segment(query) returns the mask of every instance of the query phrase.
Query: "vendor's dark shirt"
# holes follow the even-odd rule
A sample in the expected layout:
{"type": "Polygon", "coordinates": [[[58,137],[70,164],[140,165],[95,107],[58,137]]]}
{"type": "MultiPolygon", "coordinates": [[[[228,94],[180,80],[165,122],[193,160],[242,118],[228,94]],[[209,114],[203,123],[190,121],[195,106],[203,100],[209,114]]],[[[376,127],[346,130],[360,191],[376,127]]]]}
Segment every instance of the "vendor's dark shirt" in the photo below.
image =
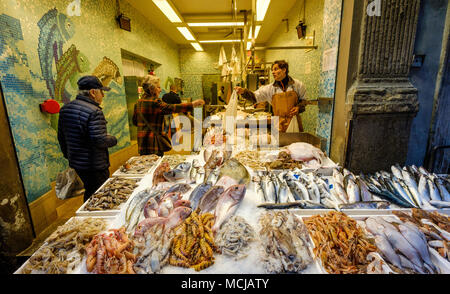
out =
{"type": "Polygon", "coordinates": [[[177,93],[171,91],[162,96],[162,101],[168,104],[181,104],[181,100],[177,93]]]}

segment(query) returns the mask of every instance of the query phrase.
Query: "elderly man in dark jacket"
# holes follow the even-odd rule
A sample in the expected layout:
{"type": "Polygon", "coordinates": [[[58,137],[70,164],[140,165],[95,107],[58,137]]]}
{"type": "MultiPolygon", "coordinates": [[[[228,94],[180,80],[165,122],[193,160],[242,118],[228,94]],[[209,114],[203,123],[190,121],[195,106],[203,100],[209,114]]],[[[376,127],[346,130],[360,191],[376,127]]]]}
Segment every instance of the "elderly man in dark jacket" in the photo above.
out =
{"type": "Polygon", "coordinates": [[[84,184],[85,190],[84,201],[87,201],[92,194],[109,178],[109,171],[108,169],[110,165],[108,148],[115,146],[118,140],[113,136],[107,134],[106,121],[100,105],[103,99],[104,95],[103,91],[109,91],[110,88],[104,87],[98,78],[94,76],[84,76],[78,80],[79,94],[76,99],[64,105],[60,111],[58,126],[58,140],[64,156],[69,162],[69,166],[75,169],[84,184]]]}

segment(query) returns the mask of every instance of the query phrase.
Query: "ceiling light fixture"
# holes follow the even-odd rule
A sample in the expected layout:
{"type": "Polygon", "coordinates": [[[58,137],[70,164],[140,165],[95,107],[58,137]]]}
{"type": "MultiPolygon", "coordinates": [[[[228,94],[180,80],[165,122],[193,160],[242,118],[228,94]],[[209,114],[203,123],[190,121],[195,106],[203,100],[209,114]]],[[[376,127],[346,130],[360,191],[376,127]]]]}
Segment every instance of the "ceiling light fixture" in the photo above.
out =
{"type": "MultiPolygon", "coordinates": [[[[256,27],[255,25],[255,34],[254,38],[256,39],[257,38],[261,28],[261,25],[257,25],[256,27]]],[[[252,27],[250,26],[249,34],[248,38],[251,39],[252,39],[252,27]]]]}
{"type": "Polygon", "coordinates": [[[177,27],[177,28],[180,32],[187,40],[191,41],[195,41],[195,38],[189,30],[188,28],[184,27],[177,27]]]}
{"type": "Polygon", "coordinates": [[[191,44],[194,48],[196,51],[204,51],[200,44],[198,43],[191,43],[191,44]]]}
{"type": "Polygon", "coordinates": [[[251,50],[252,44],[252,42],[247,42],[247,45],[246,50],[251,50]]]}
{"type": "Polygon", "coordinates": [[[257,0],[256,5],[256,20],[259,21],[263,21],[264,19],[270,3],[270,0],[257,0]]]}
{"type": "Polygon", "coordinates": [[[176,23],[181,23],[182,21],[178,15],[172,7],[167,0],[153,0],[154,4],[160,9],[171,22],[176,23]]]}
{"type": "Polygon", "coordinates": [[[239,42],[242,40],[203,40],[198,42],[202,43],[228,43],[239,42]]]}
{"type": "Polygon", "coordinates": [[[189,23],[187,24],[191,27],[211,27],[216,26],[216,27],[235,26],[244,26],[244,22],[206,22],[202,23],[189,23]]]}

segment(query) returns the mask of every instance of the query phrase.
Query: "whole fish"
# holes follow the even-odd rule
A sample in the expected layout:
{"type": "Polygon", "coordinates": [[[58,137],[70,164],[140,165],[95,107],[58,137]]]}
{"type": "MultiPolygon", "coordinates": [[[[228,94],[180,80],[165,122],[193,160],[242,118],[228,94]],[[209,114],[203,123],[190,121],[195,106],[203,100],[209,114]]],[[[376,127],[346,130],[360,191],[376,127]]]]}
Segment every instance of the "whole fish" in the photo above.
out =
{"type": "Polygon", "coordinates": [[[191,214],[192,210],[193,209],[186,207],[182,206],[174,209],[167,218],[167,220],[165,223],[165,229],[168,230],[175,227],[185,220],[191,214]]]}
{"type": "Polygon", "coordinates": [[[390,205],[390,202],[386,201],[365,201],[361,202],[357,202],[351,203],[339,204],[339,208],[342,209],[388,209],[390,205]]]}
{"type": "Polygon", "coordinates": [[[436,187],[434,183],[431,179],[427,179],[428,186],[430,194],[430,196],[431,200],[438,201],[442,201],[438,188],[436,187]]]}
{"type": "Polygon", "coordinates": [[[264,203],[268,201],[269,200],[265,198],[265,194],[262,188],[260,183],[255,183],[255,191],[257,195],[257,200],[258,198],[261,203],[264,203]]]}
{"type": "Polygon", "coordinates": [[[234,214],[241,202],[245,195],[246,189],[245,184],[237,185],[229,187],[219,198],[214,214],[215,216],[215,221],[212,227],[212,232],[217,232],[220,228],[223,222],[225,222],[230,216],[234,214]]]}
{"type": "Polygon", "coordinates": [[[403,236],[400,232],[398,232],[395,228],[393,229],[389,227],[385,227],[384,232],[389,242],[393,247],[394,248],[398,250],[408,258],[413,264],[419,268],[422,268],[422,262],[418,252],[415,250],[403,236]]]}
{"type": "Polygon", "coordinates": [[[203,213],[209,212],[214,210],[216,206],[220,196],[224,191],[224,188],[221,186],[213,186],[207,191],[201,199],[198,206],[202,212],[203,213]]]}
{"type": "Polygon", "coordinates": [[[450,202],[440,201],[435,200],[431,200],[430,202],[429,200],[429,204],[433,206],[434,207],[441,209],[448,208],[450,208],[450,202]]]}
{"type": "Polygon", "coordinates": [[[373,218],[369,217],[370,218],[367,218],[365,222],[367,230],[375,236],[378,235],[383,235],[384,226],[383,226],[379,223],[373,218]]]}
{"type": "Polygon", "coordinates": [[[289,199],[289,195],[288,193],[289,189],[286,183],[282,183],[279,187],[279,193],[278,197],[279,203],[286,203],[291,201],[291,199],[289,199]]]}
{"type": "Polygon", "coordinates": [[[413,177],[408,171],[402,170],[402,172],[403,178],[409,189],[416,203],[420,207],[424,206],[423,205],[421,198],[418,191],[418,187],[416,182],[413,177]]]}
{"type": "Polygon", "coordinates": [[[441,274],[450,274],[450,263],[438,253],[435,249],[431,248],[429,248],[432,260],[433,260],[435,265],[439,268],[441,274]]]}
{"type": "Polygon", "coordinates": [[[450,202],[450,194],[446,188],[444,183],[443,180],[437,177],[435,177],[434,182],[435,183],[437,187],[439,192],[440,192],[440,196],[443,201],[450,202]]]}
{"type": "Polygon", "coordinates": [[[349,180],[348,183],[346,191],[349,198],[349,203],[359,202],[360,200],[360,193],[359,188],[353,180],[349,180]]]}
{"type": "Polygon", "coordinates": [[[166,180],[170,182],[175,182],[188,179],[188,173],[182,171],[180,170],[174,169],[167,172],[164,172],[163,175],[166,180]]]}
{"type": "Polygon", "coordinates": [[[314,181],[310,181],[309,185],[310,189],[310,194],[309,192],[310,198],[310,200],[316,203],[320,203],[321,196],[320,193],[319,189],[317,185],[314,181]]]}
{"type": "Polygon", "coordinates": [[[199,204],[200,200],[204,195],[212,186],[213,185],[209,182],[205,183],[203,183],[197,186],[192,192],[189,197],[189,199],[191,203],[192,210],[196,210],[199,204]]]}
{"type": "Polygon", "coordinates": [[[399,225],[398,228],[407,241],[411,244],[412,248],[413,246],[419,254],[423,261],[435,271],[434,265],[431,261],[428,249],[427,243],[423,241],[421,237],[408,227],[403,225],[399,225]]]}
{"type": "Polygon", "coordinates": [[[359,178],[357,180],[357,184],[359,187],[360,191],[360,195],[361,201],[367,202],[368,201],[373,201],[372,196],[368,189],[368,188],[364,181],[359,178]]]}
{"type": "Polygon", "coordinates": [[[309,198],[309,194],[305,186],[301,183],[288,178],[287,180],[286,178],[286,182],[295,200],[310,200],[309,198]]]}
{"type": "Polygon", "coordinates": [[[191,171],[190,169],[189,178],[192,180],[190,181],[196,182],[196,178],[198,171],[198,167],[192,166],[191,171]]]}
{"type": "Polygon", "coordinates": [[[206,182],[211,182],[214,186],[218,180],[220,176],[220,169],[217,167],[211,171],[207,177],[205,176],[206,182]]]}
{"type": "Polygon", "coordinates": [[[394,176],[399,179],[403,179],[402,170],[396,166],[392,165],[394,166],[391,166],[391,170],[394,176]]]}
{"type": "Polygon", "coordinates": [[[398,179],[396,179],[392,181],[392,182],[396,190],[403,199],[415,207],[417,207],[417,205],[413,200],[408,194],[400,183],[398,179]]]}
{"type": "Polygon", "coordinates": [[[409,259],[404,256],[400,254],[399,256],[400,258],[401,263],[404,268],[407,268],[412,270],[416,272],[421,274],[425,274],[425,272],[421,270],[422,269],[418,267],[413,264],[409,259]]]}
{"type": "Polygon", "coordinates": [[[344,203],[348,203],[349,202],[349,198],[347,194],[347,193],[342,185],[336,182],[335,182],[332,190],[336,191],[335,192],[335,195],[339,196],[339,197],[344,203]]]}
{"type": "Polygon", "coordinates": [[[321,198],[321,203],[327,207],[327,208],[334,209],[337,211],[340,211],[340,208],[337,202],[330,200],[332,199],[327,198],[323,198],[322,200],[321,198]]]}
{"type": "Polygon", "coordinates": [[[377,247],[388,261],[395,266],[401,269],[403,269],[400,258],[395,252],[395,251],[392,247],[387,239],[382,235],[376,235],[375,238],[375,242],[377,247]]]}
{"type": "Polygon", "coordinates": [[[268,201],[273,203],[277,203],[277,196],[274,184],[270,178],[270,177],[266,175],[267,176],[263,176],[261,184],[261,186],[267,200],[268,201]]]}
{"type": "Polygon", "coordinates": [[[426,201],[425,200],[429,202],[431,200],[430,195],[428,188],[427,177],[421,174],[419,179],[418,190],[419,193],[421,197],[422,201],[426,201]]]}
{"type": "Polygon", "coordinates": [[[250,175],[245,166],[240,163],[239,161],[234,158],[230,158],[232,159],[228,159],[220,168],[220,171],[219,178],[225,175],[226,175],[236,180],[240,184],[249,184],[250,182],[250,175]]]}

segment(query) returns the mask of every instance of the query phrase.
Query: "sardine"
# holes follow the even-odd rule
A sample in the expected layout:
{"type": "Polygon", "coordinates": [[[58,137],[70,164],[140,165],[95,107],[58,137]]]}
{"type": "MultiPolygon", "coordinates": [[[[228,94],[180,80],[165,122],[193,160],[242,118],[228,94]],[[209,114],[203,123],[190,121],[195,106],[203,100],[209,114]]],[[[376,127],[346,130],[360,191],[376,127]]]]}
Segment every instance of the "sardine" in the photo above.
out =
{"type": "Polygon", "coordinates": [[[246,193],[246,188],[244,184],[232,186],[225,191],[220,197],[216,206],[214,214],[215,216],[215,220],[214,224],[211,228],[213,232],[217,232],[220,228],[223,222],[225,222],[229,217],[235,213],[246,193]]]}

